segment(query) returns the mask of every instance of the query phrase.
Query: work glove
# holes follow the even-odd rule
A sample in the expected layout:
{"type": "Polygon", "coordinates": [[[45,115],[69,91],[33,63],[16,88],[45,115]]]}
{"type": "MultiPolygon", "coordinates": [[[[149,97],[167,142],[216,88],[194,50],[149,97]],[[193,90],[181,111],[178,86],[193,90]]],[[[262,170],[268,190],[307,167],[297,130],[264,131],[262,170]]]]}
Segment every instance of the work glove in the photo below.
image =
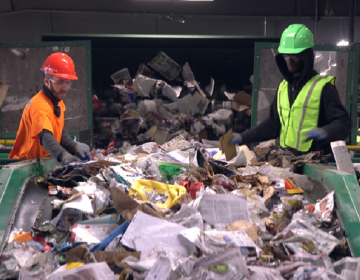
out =
{"type": "Polygon", "coordinates": [[[67,152],[64,152],[61,157],[62,166],[63,165],[67,165],[72,162],[80,162],[80,159],[74,156],[67,152]]]}
{"type": "Polygon", "coordinates": [[[241,144],[242,142],[242,137],[240,133],[233,133],[233,137],[232,138],[229,142],[229,144],[241,144]]]}
{"type": "Polygon", "coordinates": [[[314,140],[319,141],[326,139],[328,136],[328,134],[325,129],[321,128],[316,128],[307,132],[307,137],[304,142],[306,142],[310,140],[314,140]]]}
{"type": "Polygon", "coordinates": [[[89,152],[78,145],[77,145],[75,149],[76,155],[79,158],[84,162],[86,162],[92,160],[92,158],[89,152]]]}

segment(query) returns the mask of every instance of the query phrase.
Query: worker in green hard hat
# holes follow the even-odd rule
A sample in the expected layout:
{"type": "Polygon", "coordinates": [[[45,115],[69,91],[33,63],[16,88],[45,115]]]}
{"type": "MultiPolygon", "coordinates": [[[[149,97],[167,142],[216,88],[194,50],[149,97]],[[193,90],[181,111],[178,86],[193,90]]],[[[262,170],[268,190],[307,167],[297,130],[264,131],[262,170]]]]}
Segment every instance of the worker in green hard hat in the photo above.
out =
{"type": "Polygon", "coordinates": [[[321,76],[314,70],[313,33],[303,24],[292,24],[283,32],[276,57],[276,63],[284,79],[280,84],[270,108],[270,114],[267,119],[255,127],[242,133],[235,133],[229,143],[247,144],[279,138],[280,146],[291,150],[297,154],[322,150],[326,153],[331,153],[330,142],[346,139],[351,130],[351,121],[348,113],[342,104],[337,90],[335,86],[335,78],[331,76],[321,76]]]}

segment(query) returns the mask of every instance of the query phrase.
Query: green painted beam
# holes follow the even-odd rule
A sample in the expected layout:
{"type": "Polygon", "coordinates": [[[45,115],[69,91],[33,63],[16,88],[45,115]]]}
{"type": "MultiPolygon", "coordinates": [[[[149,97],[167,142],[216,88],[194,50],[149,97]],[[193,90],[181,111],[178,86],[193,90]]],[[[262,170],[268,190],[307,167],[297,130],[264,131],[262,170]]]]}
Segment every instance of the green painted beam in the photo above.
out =
{"type": "Polygon", "coordinates": [[[262,39],[274,39],[274,41],[278,41],[279,37],[255,36],[239,36],[217,35],[170,35],[148,34],[64,34],[58,33],[60,34],[42,34],[41,37],[72,37],[76,38],[79,37],[90,38],[94,37],[99,38],[143,38],[147,39],[154,38],[161,38],[170,39],[174,38],[178,39],[257,39],[261,40],[262,39]]]}
{"type": "Polygon", "coordinates": [[[360,257],[360,187],[356,177],[347,173],[332,169],[329,169],[326,165],[310,164],[306,164],[303,169],[303,173],[312,177],[322,182],[328,191],[330,192],[334,190],[335,194],[335,201],[337,214],[341,224],[345,232],[353,257],[360,257]]]}
{"type": "MultiPolygon", "coordinates": [[[[2,166],[0,173],[0,255],[7,237],[11,229],[11,225],[16,213],[16,209],[21,200],[21,191],[30,177],[36,175],[38,171],[37,168],[37,160],[26,160],[2,166]]],[[[52,159],[47,158],[43,160],[43,166],[45,171],[49,170],[60,163],[52,159]]]]}

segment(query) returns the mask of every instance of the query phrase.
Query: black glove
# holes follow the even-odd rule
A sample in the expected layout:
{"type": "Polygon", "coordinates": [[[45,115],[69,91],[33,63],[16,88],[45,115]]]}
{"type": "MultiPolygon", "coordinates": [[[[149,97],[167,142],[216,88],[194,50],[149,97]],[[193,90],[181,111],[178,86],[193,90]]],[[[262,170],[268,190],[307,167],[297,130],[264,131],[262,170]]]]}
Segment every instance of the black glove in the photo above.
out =
{"type": "Polygon", "coordinates": [[[63,165],[67,165],[72,162],[80,162],[80,159],[76,157],[65,151],[64,151],[62,155],[61,156],[61,161],[63,165]]]}
{"type": "Polygon", "coordinates": [[[84,162],[91,161],[92,159],[92,158],[89,152],[86,150],[82,148],[78,145],[75,148],[76,156],[82,160],[84,162]]]}

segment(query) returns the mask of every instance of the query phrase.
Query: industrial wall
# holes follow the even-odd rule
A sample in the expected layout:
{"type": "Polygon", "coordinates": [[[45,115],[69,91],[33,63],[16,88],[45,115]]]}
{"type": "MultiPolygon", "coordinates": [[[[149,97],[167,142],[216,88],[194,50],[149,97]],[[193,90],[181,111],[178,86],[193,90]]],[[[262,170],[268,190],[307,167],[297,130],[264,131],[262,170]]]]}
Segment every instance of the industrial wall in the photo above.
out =
{"type": "MultiPolygon", "coordinates": [[[[169,34],[224,35],[255,35],[280,36],[284,28],[291,23],[299,22],[307,25],[316,35],[317,43],[334,44],[341,40],[348,40],[349,20],[349,1],[345,1],[340,7],[341,1],[330,1],[331,7],[326,6],[328,1],[319,1],[318,16],[318,23],[316,28],[315,23],[314,1],[301,1],[300,12],[296,10],[298,1],[254,1],[246,6],[239,1],[224,0],[211,3],[203,2],[184,4],[159,4],[137,1],[73,1],[63,0],[61,5],[56,5],[51,1],[1,0],[0,5],[0,43],[21,42],[27,42],[36,40],[37,36],[42,34],[61,33],[71,34],[75,33],[88,34],[169,34]]],[[[359,13],[356,11],[355,24],[355,42],[360,41],[360,32],[356,32],[360,27],[359,13]]]]}

